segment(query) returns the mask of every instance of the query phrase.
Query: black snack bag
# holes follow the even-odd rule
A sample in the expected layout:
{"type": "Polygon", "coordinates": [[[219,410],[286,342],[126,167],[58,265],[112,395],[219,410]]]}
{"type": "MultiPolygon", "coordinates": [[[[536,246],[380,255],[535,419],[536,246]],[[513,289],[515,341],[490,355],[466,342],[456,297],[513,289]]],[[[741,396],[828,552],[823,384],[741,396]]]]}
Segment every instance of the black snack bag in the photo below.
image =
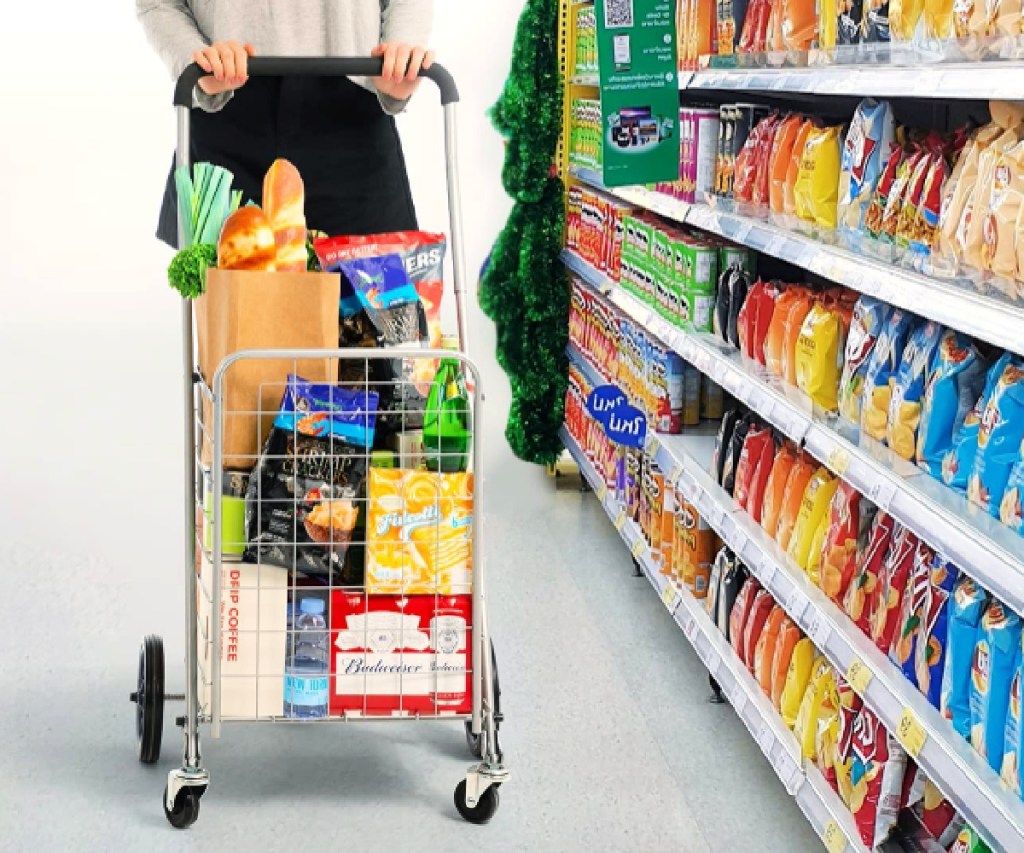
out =
{"type": "Polygon", "coordinates": [[[855,45],[861,41],[862,33],[862,21],[863,9],[862,0],[839,0],[837,27],[837,45],[855,45]]]}
{"type": "Polygon", "coordinates": [[[735,406],[726,410],[723,414],[716,440],[716,444],[712,464],[712,474],[716,482],[722,484],[723,469],[731,442],[732,433],[740,416],[739,410],[735,406]]]}
{"type": "Polygon", "coordinates": [[[731,435],[723,464],[721,486],[732,496],[735,486],[735,477],[743,445],[746,439],[747,434],[753,423],[754,419],[752,415],[748,414],[740,417],[737,421],[731,435]]]}

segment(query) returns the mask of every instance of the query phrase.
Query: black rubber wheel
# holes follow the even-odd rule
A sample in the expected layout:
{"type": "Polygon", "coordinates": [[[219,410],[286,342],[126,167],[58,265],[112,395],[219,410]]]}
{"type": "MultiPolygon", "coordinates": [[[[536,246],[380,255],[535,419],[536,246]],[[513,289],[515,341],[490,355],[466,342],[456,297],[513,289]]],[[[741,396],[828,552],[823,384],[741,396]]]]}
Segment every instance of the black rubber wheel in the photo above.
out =
{"type": "Polygon", "coordinates": [[[163,800],[164,813],[169,823],[177,829],[186,829],[195,823],[199,816],[201,795],[198,791],[188,787],[182,788],[176,797],[173,810],[168,810],[166,804],[167,790],[165,786],[163,800]]]}
{"type": "Polygon", "coordinates": [[[455,805],[462,818],[471,823],[480,825],[485,824],[491,820],[498,809],[499,804],[498,785],[493,785],[488,788],[480,798],[476,806],[471,808],[467,805],[466,799],[467,784],[465,778],[457,786],[454,796],[455,805]]]}
{"type": "Polygon", "coordinates": [[[147,764],[157,763],[160,756],[163,724],[165,671],[163,645],[160,637],[152,635],[146,637],[140,649],[139,658],[137,691],[130,696],[136,707],[136,728],[138,757],[140,762],[147,764]]]}

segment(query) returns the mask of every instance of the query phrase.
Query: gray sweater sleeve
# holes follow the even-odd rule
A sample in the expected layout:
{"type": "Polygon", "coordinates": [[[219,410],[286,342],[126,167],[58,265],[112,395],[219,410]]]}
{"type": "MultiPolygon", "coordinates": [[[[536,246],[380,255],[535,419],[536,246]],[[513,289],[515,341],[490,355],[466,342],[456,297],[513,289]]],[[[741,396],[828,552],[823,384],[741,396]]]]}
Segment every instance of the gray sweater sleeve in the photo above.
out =
{"type": "MultiPolygon", "coordinates": [[[[381,0],[382,22],[381,33],[383,42],[401,43],[419,46],[427,46],[431,35],[433,16],[433,0],[381,0]]],[[[378,97],[383,108],[388,113],[394,115],[404,111],[408,101],[396,99],[378,92],[378,97]]]]}
{"type": "MultiPolygon", "coordinates": [[[[177,80],[186,67],[190,64],[192,55],[210,43],[201,32],[185,0],[136,0],[136,13],[148,40],[168,69],[173,80],[177,80]]],[[[213,96],[205,94],[197,86],[194,97],[196,105],[209,112],[220,110],[231,98],[231,92],[213,96]]]]}

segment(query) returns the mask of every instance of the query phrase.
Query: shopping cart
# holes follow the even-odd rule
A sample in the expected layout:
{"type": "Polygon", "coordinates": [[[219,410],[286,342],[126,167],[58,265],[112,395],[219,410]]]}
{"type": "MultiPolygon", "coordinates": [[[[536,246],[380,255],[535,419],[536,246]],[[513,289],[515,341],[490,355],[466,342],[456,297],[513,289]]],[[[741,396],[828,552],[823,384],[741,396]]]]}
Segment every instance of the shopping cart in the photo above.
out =
{"type": "MultiPolygon", "coordinates": [[[[158,636],[146,636],[140,651],[137,688],[133,693],[139,761],[150,764],[159,760],[165,701],[184,701],[186,713],[176,719],[184,734],[183,766],[170,770],[162,802],[168,822],[181,829],[195,823],[210,777],[200,755],[199,726],[206,723],[216,739],[225,721],[263,721],[318,724],[360,721],[462,720],[469,748],[478,760],[455,790],[455,805],[465,820],[484,824],[498,808],[498,788],[508,777],[497,738],[501,716],[497,667],[487,625],[480,476],[481,451],[482,381],[476,365],[466,356],[468,333],[456,140],[457,89],[450,73],[437,64],[422,73],[439,87],[443,107],[451,243],[460,351],[344,348],[307,350],[253,349],[232,353],[207,377],[196,370],[192,302],[184,299],[182,314],[185,390],[186,578],[185,693],[166,694],[163,643],[158,636]],[[413,392],[423,395],[424,363],[432,370],[444,358],[455,359],[470,391],[467,397],[471,450],[464,452],[464,474],[444,474],[441,462],[416,475],[432,488],[460,488],[471,496],[461,541],[450,539],[452,525],[434,524],[437,542],[404,543],[386,557],[406,572],[406,560],[428,561],[442,552],[462,568],[466,586],[413,595],[403,578],[395,595],[382,580],[376,593],[370,588],[369,559],[378,529],[367,520],[365,537],[329,533],[315,572],[298,572],[296,562],[323,528],[300,523],[300,505],[310,497],[293,489],[294,539],[273,550],[227,529],[238,520],[238,500],[259,523],[268,500],[244,473],[225,468],[224,429],[228,417],[250,417],[256,430],[263,416],[276,413],[285,391],[312,359],[341,366],[332,386],[364,393],[366,424],[397,416],[380,401],[413,392]],[[300,718],[284,707],[285,654],[301,633],[288,619],[298,595],[321,599],[330,643],[330,704],[326,717],[300,718]],[[235,411],[225,406],[225,388],[233,371],[263,359],[282,365],[282,382],[260,388],[258,411],[235,411]],[[360,546],[364,575],[359,576],[360,546]]],[[[358,58],[253,58],[248,69],[252,76],[380,76],[382,60],[358,58]]],[[[396,469],[385,477],[369,447],[357,452],[348,447],[345,464],[390,484],[401,515],[411,507],[407,473],[423,449],[402,448],[396,469]]],[[[177,112],[177,165],[190,167],[190,114],[194,87],[204,72],[194,64],[178,80],[173,101],[177,112]]],[[[268,446],[252,461],[260,466],[296,462],[295,447],[276,457],[268,446]]],[[[375,509],[363,488],[362,497],[350,495],[349,509],[364,500],[360,520],[375,509]]],[[[331,514],[340,497],[333,494],[324,502],[331,514]]],[[[402,408],[397,434],[402,436],[407,414],[402,408]]],[[[427,514],[440,512],[437,496],[427,514]]]]}

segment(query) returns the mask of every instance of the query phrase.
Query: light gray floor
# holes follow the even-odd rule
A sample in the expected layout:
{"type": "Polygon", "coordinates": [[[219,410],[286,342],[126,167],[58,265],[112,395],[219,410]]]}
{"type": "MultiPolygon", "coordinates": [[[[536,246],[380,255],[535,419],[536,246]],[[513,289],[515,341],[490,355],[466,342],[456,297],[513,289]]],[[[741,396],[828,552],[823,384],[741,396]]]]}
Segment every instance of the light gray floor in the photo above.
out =
{"type": "MultiPolygon", "coordinates": [[[[204,740],[205,759],[214,777],[198,824],[185,834],[168,828],[158,804],[167,769],[180,757],[180,739],[168,724],[160,767],[144,768],[134,760],[132,708],[126,699],[135,675],[137,645],[145,632],[163,634],[172,660],[170,682],[179,682],[183,638],[180,483],[176,364],[145,355],[151,348],[173,353],[177,327],[164,321],[127,332],[112,315],[110,328],[62,329],[75,357],[19,375],[3,427],[2,528],[0,543],[0,851],[302,850],[451,851],[484,847],[496,851],[719,851],[770,853],[821,849],[819,843],[730,708],[707,704],[706,673],[645,580],[632,578],[629,557],[593,497],[555,486],[542,472],[511,460],[500,434],[505,400],[500,380],[492,397],[486,508],[492,611],[508,721],[502,740],[513,774],[494,823],[484,829],[463,824],[452,808],[452,790],[469,762],[458,728],[434,725],[306,730],[273,726],[229,728],[221,741],[204,740]],[[118,382],[74,381],[74,376],[100,377],[116,351],[142,354],[122,367],[118,382]]],[[[0,357],[9,365],[40,328],[14,326],[0,341],[0,357]]]]}

